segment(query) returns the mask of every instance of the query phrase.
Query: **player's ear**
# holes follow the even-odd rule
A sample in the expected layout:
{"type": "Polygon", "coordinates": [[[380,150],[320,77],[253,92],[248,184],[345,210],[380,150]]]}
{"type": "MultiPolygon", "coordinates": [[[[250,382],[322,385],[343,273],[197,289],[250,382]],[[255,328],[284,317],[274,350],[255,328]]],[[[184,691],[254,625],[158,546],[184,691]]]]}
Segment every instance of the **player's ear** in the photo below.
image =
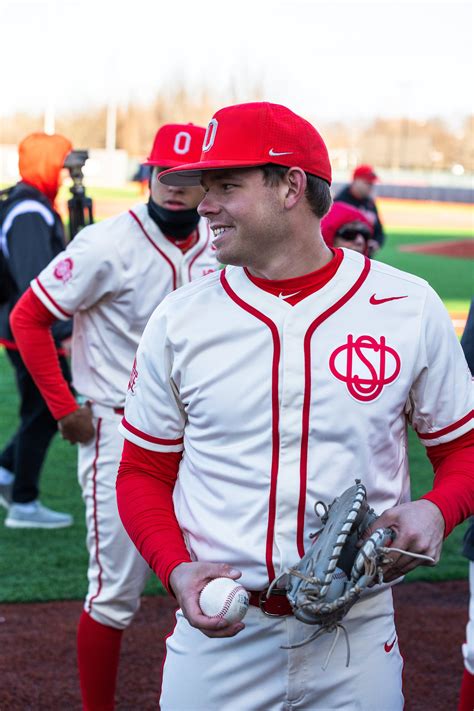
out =
{"type": "Polygon", "coordinates": [[[284,204],[286,209],[291,209],[303,199],[305,194],[307,183],[307,178],[305,173],[300,167],[292,167],[287,172],[284,179],[285,185],[285,200],[284,204]]]}

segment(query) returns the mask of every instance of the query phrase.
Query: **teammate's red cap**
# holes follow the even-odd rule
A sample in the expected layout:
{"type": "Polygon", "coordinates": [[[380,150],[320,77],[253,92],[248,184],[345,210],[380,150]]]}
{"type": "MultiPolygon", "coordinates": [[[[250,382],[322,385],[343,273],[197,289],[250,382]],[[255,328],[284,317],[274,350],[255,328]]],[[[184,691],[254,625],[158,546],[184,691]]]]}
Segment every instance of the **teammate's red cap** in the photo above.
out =
{"type": "Polygon", "coordinates": [[[186,162],[199,160],[200,155],[205,134],[205,128],[190,123],[186,124],[167,124],[161,127],[156,134],[151,153],[144,164],[146,165],[170,168],[181,165],[186,162]]]}
{"type": "Polygon", "coordinates": [[[372,234],[374,228],[367,218],[365,214],[350,204],[338,201],[333,204],[330,211],[321,221],[321,230],[323,238],[328,246],[332,246],[337,232],[344,225],[353,222],[360,222],[367,226],[372,234]]]}
{"type": "Polygon", "coordinates": [[[305,172],[319,177],[331,184],[331,167],[326,146],[321,136],[311,124],[282,105],[263,102],[256,102],[225,107],[217,112],[208,125],[199,162],[183,164],[178,168],[160,173],[159,181],[171,185],[199,185],[202,171],[219,169],[253,167],[270,163],[291,167],[301,167],[305,172]]]}
{"type": "Polygon", "coordinates": [[[364,164],[356,167],[353,173],[353,179],[360,179],[365,180],[372,183],[379,179],[371,165],[364,164]]]}

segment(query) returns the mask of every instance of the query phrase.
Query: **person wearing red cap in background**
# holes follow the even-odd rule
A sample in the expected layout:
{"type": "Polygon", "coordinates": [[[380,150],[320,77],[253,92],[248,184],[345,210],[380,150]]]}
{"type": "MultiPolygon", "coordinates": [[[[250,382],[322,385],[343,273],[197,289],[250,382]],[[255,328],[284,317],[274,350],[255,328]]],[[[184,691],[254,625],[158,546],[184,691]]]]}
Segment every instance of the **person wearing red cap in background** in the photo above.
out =
{"type": "Polygon", "coordinates": [[[352,648],[348,668],[345,641],[328,633],[305,645],[312,629],[295,618],[284,592],[267,587],[303,556],[321,522],[314,505],[319,499],[329,503],[362,475],[370,504],[381,515],[375,527],[393,527],[400,549],[439,558],[443,537],[474,510],[474,410],[470,374],[449,317],[440,300],[425,281],[347,249],[329,249],[321,237],[320,222],[330,207],[331,168],[325,143],[312,125],[283,106],[259,102],[222,108],[209,123],[200,160],[159,174],[161,183],[173,185],[202,185],[206,193],[197,211],[209,220],[218,260],[229,267],[170,295],[154,312],[141,338],[120,429],[125,439],[117,483],[118,512],[135,545],[179,603],[176,628],[167,639],[160,706],[163,711],[294,709],[353,709],[397,711],[404,706],[401,685],[402,661],[396,641],[390,585],[421,561],[394,551],[384,569],[384,582],[360,599],[342,620],[352,648]],[[250,594],[250,606],[243,623],[203,615],[198,594],[210,580],[222,576],[240,581],[250,594]],[[411,503],[407,446],[407,420],[426,444],[436,470],[434,488],[421,499],[411,503]],[[320,671],[333,644],[333,652],[327,672],[320,671]]]}
{"type": "MultiPolygon", "coordinates": [[[[0,245],[2,262],[5,266],[5,274],[2,273],[2,303],[0,307],[0,343],[4,346],[15,373],[20,400],[20,422],[17,430],[0,455],[0,504],[9,510],[4,524],[11,528],[61,528],[71,526],[74,520],[70,514],[53,511],[39,501],[39,486],[40,474],[49,445],[57,430],[57,424],[26,368],[9,328],[9,316],[14,306],[33,278],[65,247],[64,230],[61,219],[55,208],[55,202],[65,158],[72,148],[71,142],[63,136],[35,133],[26,137],[19,145],[19,169],[21,181],[9,191],[7,198],[1,206],[0,245]]],[[[58,348],[71,337],[72,321],[55,324],[53,331],[54,342],[58,348]]],[[[70,382],[69,365],[61,349],[59,361],[66,382],[70,382]]]]}
{"type": "Polygon", "coordinates": [[[360,252],[361,254],[368,255],[368,245],[373,233],[373,229],[371,224],[362,212],[351,206],[341,202],[334,202],[330,211],[323,219],[321,223],[321,230],[324,241],[331,248],[345,248],[360,252]]]}
{"type": "Polygon", "coordinates": [[[148,162],[152,169],[149,201],[115,217],[85,228],[34,280],[12,313],[11,324],[20,351],[64,438],[79,445],[78,475],[85,503],[89,558],[88,577],[89,586],[78,628],[78,661],[84,709],[88,711],[108,711],[113,708],[122,632],[130,623],[139,606],[140,596],[150,571],[125,532],[117,511],[115,483],[122,445],[117,427],[123,412],[124,401],[131,368],[130,389],[134,389],[133,360],[140,336],[154,308],[171,292],[180,286],[217,268],[215,253],[211,245],[209,225],[198,216],[196,207],[203,194],[202,187],[167,187],[157,180],[159,172],[187,160],[198,160],[206,130],[190,124],[168,124],[158,130],[148,162]],[[74,316],[72,351],[73,386],[86,402],[81,407],[71,394],[61,374],[51,341],[49,329],[54,322],[74,316]]]}
{"type": "Polygon", "coordinates": [[[374,183],[379,179],[371,166],[366,164],[357,166],[353,173],[352,182],[346,186],[335,196],[334,201],[349,204],[355,207],[364,213],[371,224],[373,228],[373,234],[369,242],[369,256],[373,256],[383,246],[385,239],[385,234],[376,205],[373,195],[374,183]]]}

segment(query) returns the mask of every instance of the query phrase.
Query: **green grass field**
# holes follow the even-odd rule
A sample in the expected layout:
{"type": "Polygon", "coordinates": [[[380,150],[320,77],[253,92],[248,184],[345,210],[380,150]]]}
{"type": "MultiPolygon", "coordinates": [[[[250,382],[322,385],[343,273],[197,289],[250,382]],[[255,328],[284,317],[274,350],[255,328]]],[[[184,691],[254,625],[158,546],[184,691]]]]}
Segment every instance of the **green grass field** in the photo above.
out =
{"type": "Polygon", "coordinates": [[[406,244],[425,243],[455,239],[468,238],[468,234],[456,235],[434,232],[413,235],[403,231],[398,231],[390,234],[386,244],[381,252],[380,260],[401,269],[412,273],[427,280],[440,296],[448,309],[468,311],[471,298],[474,294],[474,269],[472,260],[449,258],[421,253],[403,252],[399,251],[398,247],[406,244]]]}
{"type": "MultiPolygon", "coordinates": [[[[3,526],[5,515],[4,509],[0,508],[0,602],[80,599],[85,595],[87,562],[83,505],[76,477],[76,450],[57,437],[48,454],[42,478],[42,499],[46,505],[73,513],[75,520],[73,528],[57,531],[10,530],[3,526]]],[[[404,230],[390,235],[381,256],[383,261],[426,278],[435,288],[450,308],[467,311],[473,289],[473,263],[465,260],[398,252],[396,247],[403,243],[447,239],[448,235],[431,232],[410,236],[404,230]]],[[[461,555],[461,540],[467,524],[462,524],[446,542],[441,561],[436,568],[420,568],[408,576],[410,580],[436,580],[467,578],[467,562],[461,555]]],[[[11,371],[3,350],[0,350],[0,446],[4,445],[16,427],[17,399],[11,371]]],[[[410,432],[410,459],[412,475],[413,496],[416,497],[431,488],[432,471],[423,447],[410,432]]],[[[163,591],[154,578],[145,590],[149,595],[163,591]]]]}

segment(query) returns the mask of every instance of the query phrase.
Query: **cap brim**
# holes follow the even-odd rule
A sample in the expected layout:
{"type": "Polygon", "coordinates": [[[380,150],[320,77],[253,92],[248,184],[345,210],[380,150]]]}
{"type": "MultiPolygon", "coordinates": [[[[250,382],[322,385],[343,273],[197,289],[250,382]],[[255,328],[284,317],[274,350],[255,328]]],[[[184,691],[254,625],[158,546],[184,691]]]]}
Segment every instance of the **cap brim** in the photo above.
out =
{"type": "Polygon", "coordinates": [[[264,160],[256,161],[232,161],[206,161],[189,164],[185,164],[160,173],[158,178],[163,184],[175,186],[199,186],[203,172],[213,170],[223,170],[235,168],[248,168],[261,166],[269,162],[264,160]]]}
{"type": "Polygon", "coordinates": [[[164,161],[157,161],[148,159],[148,160],[141,164],[143,165],[153,167],[157,167],[155,166],[162,167],[168,169],[179,167],[182,164],[178,161],[174,161],[167,159],[162,160],[164,161]]]}

